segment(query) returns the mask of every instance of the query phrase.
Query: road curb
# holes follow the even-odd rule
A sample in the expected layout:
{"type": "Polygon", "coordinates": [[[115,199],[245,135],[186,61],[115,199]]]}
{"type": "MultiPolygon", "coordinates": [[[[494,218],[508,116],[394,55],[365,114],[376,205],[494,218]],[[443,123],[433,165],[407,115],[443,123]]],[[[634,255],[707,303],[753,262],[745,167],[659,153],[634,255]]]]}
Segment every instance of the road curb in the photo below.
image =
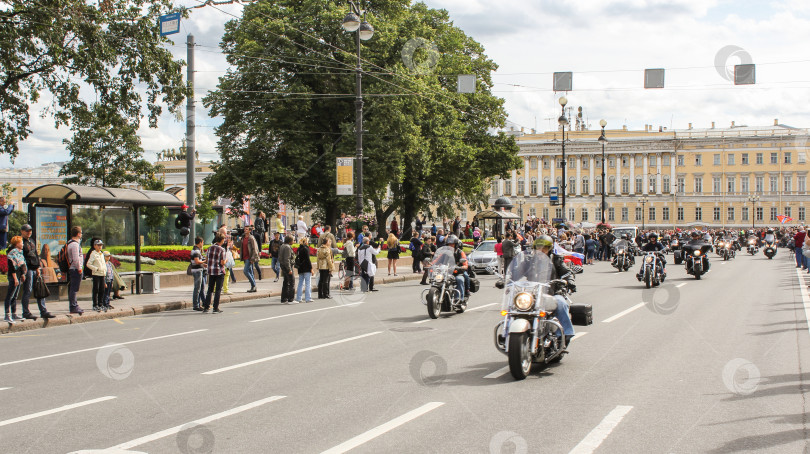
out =
{"type": "MultiPolygon", "coordinates": [[[[39,318],[35,321],[27,320],[23,322],[17,322],[12,325],[6,324],[0,328],[0,335],[29,331],[38,329],[100,321],[121,318],[138,315],[172,311],[192,308],[192,303],[190,299],[135,307],[121,307],[105,312],[85,311],[83,315],[67,314],[58,315],[54,318],[47,320],[39,318]]],[[[220,304],[234,303],[271,297],[278,297],[282,293],[278,291],[247,293],[231,295],[221,295],[220,304]]],[[[409,274],[401,276],[392,276],[381,279],[374,283],[381,285],[421,279],[422,274],[409,274]]],[[[339,289],[338,283],[334,283],[330,288],[339,289]]]]}

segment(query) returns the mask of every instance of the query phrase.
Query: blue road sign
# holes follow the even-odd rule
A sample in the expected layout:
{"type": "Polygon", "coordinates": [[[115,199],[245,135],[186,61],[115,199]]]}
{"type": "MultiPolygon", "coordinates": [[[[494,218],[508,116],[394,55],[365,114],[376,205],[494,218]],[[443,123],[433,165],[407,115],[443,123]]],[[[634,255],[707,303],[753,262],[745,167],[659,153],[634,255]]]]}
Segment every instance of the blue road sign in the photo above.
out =
{"type": "Polygon", "coordinates": [[[159,17],[159,23],[161,37],[172,34],[178,33],[180,29],[180,22],[181,16],[179,12],[168,14],[159,17]]]}
{"type": "Polygon", "coordinates": [[[557,205],[559,200],[558,197],[558,187],[550,187],[549,190],[549,194],[551,205],[557,205]]]}

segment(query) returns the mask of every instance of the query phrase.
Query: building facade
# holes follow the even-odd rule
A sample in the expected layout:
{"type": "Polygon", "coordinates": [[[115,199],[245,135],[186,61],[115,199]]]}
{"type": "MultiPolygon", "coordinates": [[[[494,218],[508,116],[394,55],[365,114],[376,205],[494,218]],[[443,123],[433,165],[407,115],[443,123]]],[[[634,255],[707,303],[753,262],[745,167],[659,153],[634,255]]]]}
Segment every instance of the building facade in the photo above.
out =
{"type": "Polygon", "coordinates": [[[807,160],[808,130],[784,126],[775,121],[773,127],[732,127],[725,129],[652,130],[649,126],[643,131],[607,130],[604,146],[604,180],[603,169],[601,131],[574,131],[565,133],[566,182],[563,178],[561,130],[539,134],[517,134],[516,138],[524,165],[509,178],[493,181],[491,201],[502,194],[511,197],[519,214],[524,218],[534,216],[548,220],[564,218],[569,221],[598,223],[601,219],[601,197],[604,188],[606,201],[605,218],[609,224],[632,224],[656,229],[683,228],[698,223],[715,228],[750,228],[754,225],[777,225],[777,215],[787,215],[795,220],[789,224],[806,223],[810,200],[807,191],[807,176],[810,166],[807,160]],[[561,201],[564,186],[566,195],[566,214],[560,205],[551,205],[549,195],[556,187],[561,201]]]}

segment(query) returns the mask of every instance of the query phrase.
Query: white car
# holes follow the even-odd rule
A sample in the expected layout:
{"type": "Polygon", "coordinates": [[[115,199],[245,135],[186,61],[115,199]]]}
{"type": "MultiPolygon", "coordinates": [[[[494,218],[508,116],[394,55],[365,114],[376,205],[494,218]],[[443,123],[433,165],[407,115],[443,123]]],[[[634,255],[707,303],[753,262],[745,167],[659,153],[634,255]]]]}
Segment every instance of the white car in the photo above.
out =
{"type": "Polygon", "coordinates": [[[487,271],[488,268],[497,272],[499,265],[499,260],[494,248],[497,242],[493,240],[486,241],[483,241],[475,250],[468,254],[468,262],[476,273],[487,271]]]}

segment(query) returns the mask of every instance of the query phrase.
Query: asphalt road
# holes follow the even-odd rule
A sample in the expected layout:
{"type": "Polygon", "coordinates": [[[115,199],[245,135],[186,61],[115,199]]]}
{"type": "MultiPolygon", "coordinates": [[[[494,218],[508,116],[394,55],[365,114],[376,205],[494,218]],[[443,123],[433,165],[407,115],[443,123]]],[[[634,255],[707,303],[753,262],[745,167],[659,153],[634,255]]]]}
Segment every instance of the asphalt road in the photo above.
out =
{"type": "Polygon", "coordinates": [[[452,453],[577,453],[810,452],[806,396],[810,390],[809,275],[799,275],[784,250],[773,260],[745,255],[724,264],[713,254],[711,272],[699,282],[686,275],[682,267],[669,264],[667,281],[659,290],[645,290],[631,273],[618,273],[602,262],[578,277],[574,301],[594,304],[594,325],[577,328],[579,334],[560,364],[534,371],[528,379],[516,383],[506,369],[506,358],[493,346],[492,331],[498,321],[501,295],[490,276],[482,278],[482,290],[472,297],[469,312],[429,321],[419,296],[423,288],[414,281],[385,286],[367,297],[353,295],[307,304],[280,306],[278,297],[225,305],[223,315],[177,311],[0,336],[0,453],[63,453],[86,450],[168,453],[214,452],[227,453],[411,452],[452,453]]]}

